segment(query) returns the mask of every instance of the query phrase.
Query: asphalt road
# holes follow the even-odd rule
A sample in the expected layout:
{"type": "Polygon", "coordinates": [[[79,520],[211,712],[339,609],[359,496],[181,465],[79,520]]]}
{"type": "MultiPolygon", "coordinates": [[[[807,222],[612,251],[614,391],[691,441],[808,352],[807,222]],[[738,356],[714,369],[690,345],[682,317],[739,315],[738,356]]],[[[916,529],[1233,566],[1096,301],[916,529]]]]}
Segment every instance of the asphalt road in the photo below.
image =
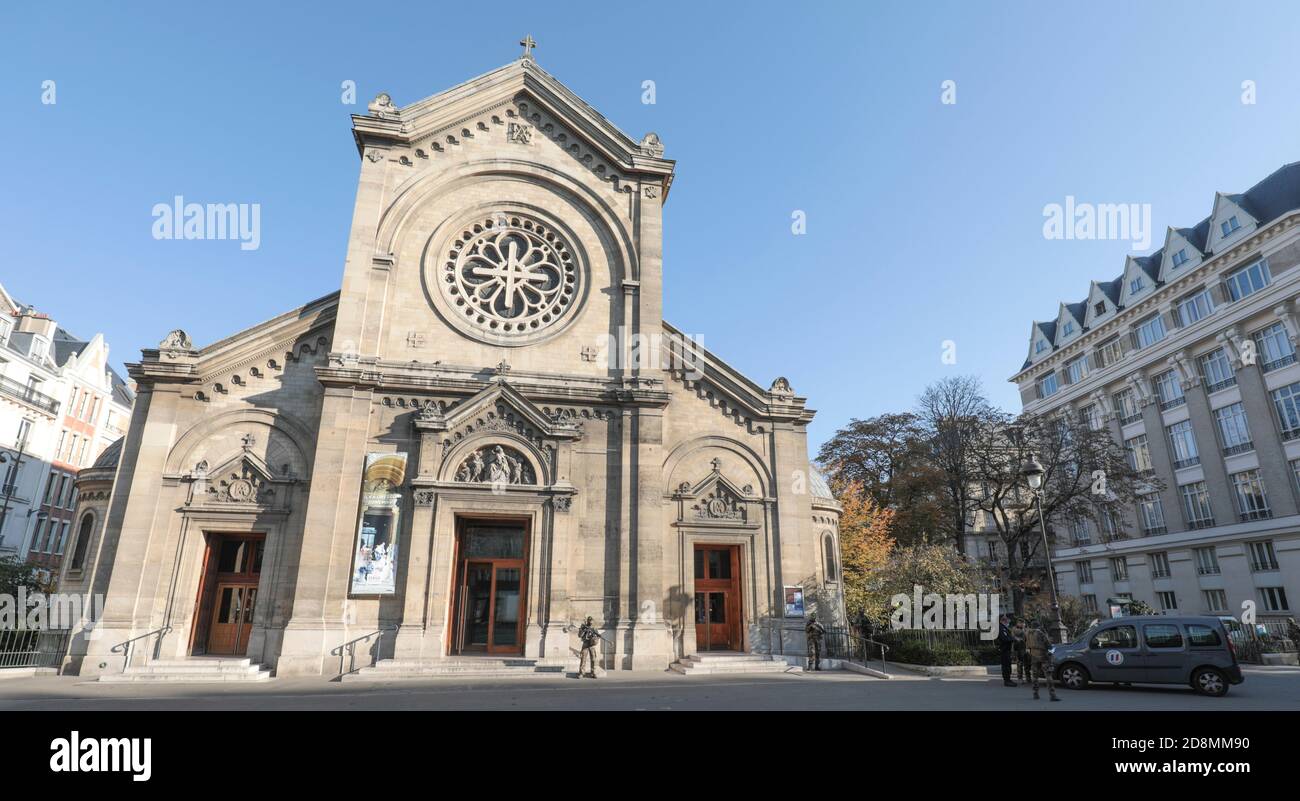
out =
{"type": "Polygon", "coordinates": [[[42,677],[0,680],[0,711],[249,710],[1035,710],[1058,712],[1074,710],[1300,710],[1300,668],[1247,668],[1245,683],[1232,688],[1226,698],[1209,698],[1196,695],[1190,688],[1167,686],[1093,687],[1081,692],[1060,691],[1062,702],[1033,701],[1028,687],[1004,688],[996,677],[937,679],[906,674],[887,681],[838,671],[811,675],[705,676],[689,678],[675,674],[616,675],[600,679],[448,680],[343,683],[314,679],[276,679],[263,684],[226,686],[195,684],[149,685],[100,684],[73,677],[42,677]]]}

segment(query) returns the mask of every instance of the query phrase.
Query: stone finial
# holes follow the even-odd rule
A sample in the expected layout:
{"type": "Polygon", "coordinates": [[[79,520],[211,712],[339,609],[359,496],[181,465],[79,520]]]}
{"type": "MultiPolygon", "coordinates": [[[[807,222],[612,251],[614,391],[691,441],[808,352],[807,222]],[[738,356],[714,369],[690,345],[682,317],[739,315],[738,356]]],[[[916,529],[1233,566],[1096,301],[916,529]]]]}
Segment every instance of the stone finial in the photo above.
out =
{"type": "Polygon", "coordinates": [[[783,376],[779,376],[773,381],[769,389],[770,393],[778,395],[793,395],[793,391],[787,378],[783,376]]]}
{"type": "Polygon", "coordinates": [[[529,33],[524,38],[520,40],[519,44],[523,47],[523,52],[520,59],[527,60],[533,60],[532,50],[536,47],[537,43],[529,33]]]}
{"type": "Polygon", "coordinates": [[[371,114],[382,117],[396,117],[399,113],[389,94],[385,92],[380,92],[368,106],[368,110],[371,114]]]}
{"type": "Polygon", "coordinates": [[[658,158],[663,156],[665,149],[657,133],[653,132],[648,132],[641,141],[639,146],[642,152],[646,155],[658,158]]]}
{"type": "Polygon", "coordinates": [[[175,329],[168,334],[160,344],[159,348],[163,350],[173,351],[178,350],[193,350],[192,342],[187,333],[180,329],[175,329]]]}

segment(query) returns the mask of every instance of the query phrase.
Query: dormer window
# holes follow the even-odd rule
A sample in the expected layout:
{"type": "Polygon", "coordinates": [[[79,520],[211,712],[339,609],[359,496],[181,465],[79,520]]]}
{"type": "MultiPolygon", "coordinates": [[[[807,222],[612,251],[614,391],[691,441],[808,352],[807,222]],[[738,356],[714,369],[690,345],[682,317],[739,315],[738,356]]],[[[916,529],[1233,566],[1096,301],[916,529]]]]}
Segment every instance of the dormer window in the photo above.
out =
{"type": "Polygon", "coordinates": [[[5,344],[8,340],[11,328],[11,324],[8,320],[0,319],[0,345],[5,344]]]}
{"type": "Polygon", "coordinates": [[[1143,277],[1139,276],[1132,279],[1130,283],[1130,295],[1137,295],[1144,287],[1143,277]]]}
{"type": "Polygon", "coordinates": [[[1236,215],[1232,215],[1226,220],[1220,223],[1222,237],[1226,237],[1240,228],[1240,224],[1236,215]]]}
{"type": "Polygon", "coordinates": [[[1097,303],[1094,308],[1094,312],[1095,316],[1101,316],[1105,314],[1106,310],[1105,302],[1103,301],[1097,303]]]}
{"type": "Polygon", "coordinates": [[[1047,349],[1047,343],[1043,340],[1038,340],[1035,345],[1035,354],[1041,353],[1047,349]]]}
{"type": "Polygon", "coordinates": [[[1183,248],[1174,253],[1171,258],[1172,267],[1177,268],[1190,261],[1185,248],[1183,248]]]}
{"type": "Polygon", "coordinates": [[[42,337],[33,337],[31,343],[29,351],[30,358],[37,360],[43,359],[46,355],[48,351],[48,341],[42,337]]]}
{"type": "Polygon", "coordinates": [[[1070,321],[1065,321],[1062,331],[1063,336],[1068,336],[1074,333],[1074,323],[1070,321]]]}

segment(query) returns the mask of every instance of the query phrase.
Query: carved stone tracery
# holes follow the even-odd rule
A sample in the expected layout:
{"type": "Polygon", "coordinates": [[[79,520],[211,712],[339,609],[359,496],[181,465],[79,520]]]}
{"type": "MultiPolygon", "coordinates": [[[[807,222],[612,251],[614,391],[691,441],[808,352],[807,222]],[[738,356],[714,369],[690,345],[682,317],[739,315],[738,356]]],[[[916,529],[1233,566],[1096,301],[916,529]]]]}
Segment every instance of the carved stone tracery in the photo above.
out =
{"type": "Polygon", "coordinates": [[[497,444],[485,446],[470,453],[457,469],[455,476],[456,482],[522,485],[533,485],[537,483],[534,470],[530,462],[521,454],[512,448],[497,444]]]}

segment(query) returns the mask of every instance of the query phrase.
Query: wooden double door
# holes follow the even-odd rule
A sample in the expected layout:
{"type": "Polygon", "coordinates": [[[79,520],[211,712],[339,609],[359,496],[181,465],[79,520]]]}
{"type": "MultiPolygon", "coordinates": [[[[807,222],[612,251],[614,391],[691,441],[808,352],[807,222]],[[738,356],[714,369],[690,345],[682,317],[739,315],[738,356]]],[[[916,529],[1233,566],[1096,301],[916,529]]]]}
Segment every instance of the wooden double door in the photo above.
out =
{"type": "Polygon", "coordinates": [[[697,651],[744,651],[743,634],[743,613],[740,580],[740,550],[738,545],[711,545],[697,544],[694,549],[694,598],[697,651]]]}
{"type": "Polygon", "coordinates": [[[258,592],[265,540],[263,534],[208,534],[207,550],[203,575],[200,584],[196,621],[191,648],[192,654],[227,655],[244,655],[247,650],[258,599],[258,592]]]}
{"type": "Polygon", "coordinates": [[[528,534],[526,524],[507,521],[465,521],[459,525],[457,571],[451,652],[455,654],[483,654],[522,655],[524,640],[524,604],[527,574],[526,561],[528,534]]]}

